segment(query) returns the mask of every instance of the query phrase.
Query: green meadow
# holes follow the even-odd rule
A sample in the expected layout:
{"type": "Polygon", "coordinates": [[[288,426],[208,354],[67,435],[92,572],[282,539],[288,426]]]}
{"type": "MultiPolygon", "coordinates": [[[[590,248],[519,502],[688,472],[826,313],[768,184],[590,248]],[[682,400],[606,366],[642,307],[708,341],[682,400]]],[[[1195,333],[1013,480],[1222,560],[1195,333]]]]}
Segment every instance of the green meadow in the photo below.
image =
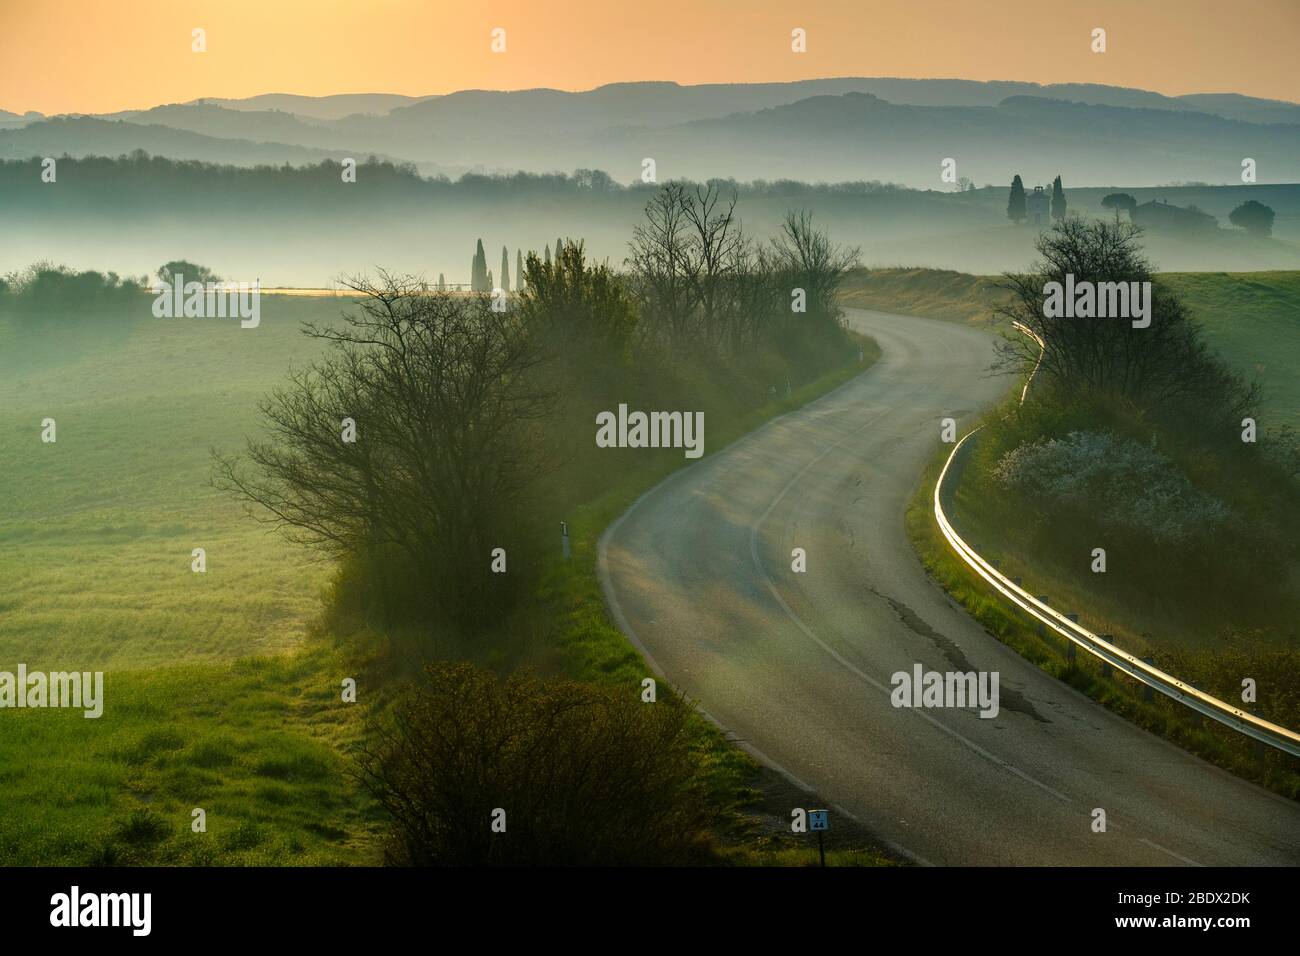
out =
{"type": "Polygon", "coordinates": [[[1259,380],[1264,390],[1264,408],[1272,421],[1260,421],[1261,428],[1275,423],[1300,428],[1300,310],[1300,270],[1240,273],[1168,273],[1162,275],[1187,301],[1204,326],[1208,343],[1237,369],[1259,380]]]}
{"type": "Polygon", "coordinates": [[[0,669],[104,670],[104,715],[96,721],[72,710],[6,710],[0,717],[0,776],[6,799],[0,818],[0,862],[12,864],[175,863],[372,863],[371,815],[342,770],[358,719],[340,696],[341,680],[350,674],[341,653],[325,641],[307,641],[330,568],[246,515],[244,508],[210,485],[210,449],[235,452],[258,427],[258,401],[291,367],[312,360],[320,346],[298,332],[302,320],[330,321],[345,300],[263,297],[261,328],[244,330],[233,320],[155,320],[142,296],[139,315],[0,317],[0,669]],[[207,812],[207,834],[190,829],[195,807],[207,812]],[[192,549],[206,550],[207,572],[191,571],[192,549]],[[42,420],[55,419],[56,442],[41,442],[42,420]]]}

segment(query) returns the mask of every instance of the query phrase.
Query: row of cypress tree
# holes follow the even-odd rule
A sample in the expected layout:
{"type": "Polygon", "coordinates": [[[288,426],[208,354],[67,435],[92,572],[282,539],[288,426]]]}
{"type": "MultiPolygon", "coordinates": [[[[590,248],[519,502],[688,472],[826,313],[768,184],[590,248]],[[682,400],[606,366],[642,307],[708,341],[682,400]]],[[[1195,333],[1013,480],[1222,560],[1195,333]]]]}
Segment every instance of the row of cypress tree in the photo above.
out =
{"type": "MultiPolygon", "coordinates": [[[[511,291],[511,274],[507,247],[503,246],[501,255],[500,278],[498,283],[488,268],[483,242],[479,239],[476,246],[476,251],[472,260],[470,289],[474,292],[491,292],[498,288],[507,291],[511,291]]],[[[523,291],[525,283],[522,250],[516,249],[516,255],[514,292],[523,291]]],[[[551,249],[549,245],[544,250],[544,261],[548,266],[552,260],[551,249]]],[[[557,257],[563,244],[562,240],[557,238],[555,247],[557,257]]],[[[439,289],[446,287],[441,273],[439,279],[439,289]]]]}

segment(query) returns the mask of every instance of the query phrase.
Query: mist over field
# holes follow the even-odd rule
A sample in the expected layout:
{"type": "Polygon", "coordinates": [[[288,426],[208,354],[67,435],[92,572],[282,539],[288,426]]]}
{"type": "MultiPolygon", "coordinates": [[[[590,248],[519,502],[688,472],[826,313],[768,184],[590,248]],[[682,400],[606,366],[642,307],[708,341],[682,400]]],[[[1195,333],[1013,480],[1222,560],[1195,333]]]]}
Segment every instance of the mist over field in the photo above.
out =
{"type": "Polygon", "coordinates": [[[589,253],[618,267],[626,255],[626,238],[658,181],[721,179],[741,197],[738,212],[751,236],[770,239],[791,204],[809,209],[844,241],[862,248],[864,265],[914,265],[989,274],[1017,267],[1032,253],[1034,230],[1011,224],[1006,215],[1009,184],[1019,174],[1029,190],[1061,176],[1073,213],[1113,216],[1100,202],[1111,191],[1200,210],[1217,217],[1219,229],[1191,236],[1152,230],[1145,245],[1161,270],[1278,269],[1300,267],[1300,186],[1300,131],[1300,105],[1223,93],[1177,96],[1103,85],[867,78],[749,84],[618,83],[578,93],[546,89],[499,92],[473,90],[427,97],[369,94],[317,97],[270,94],[242,99],[209,99],[95,116],[6,115],[0,118],[0,211],[10,228],[0,240],[0,272],[44,259],[135,275],[179,254],[233,276],[259,277],[270,286],[326,286],[341,274],[377,265],[467,283],[472,242],[541,251],[559,235],[584,237],[589,253]],[[1277,216],[1271,238],[1253,239],[1228,224],[1227,216],[1248,197],[1267,203],[1277,216]],[[61,157],[57,190],[40,179],[40,157],[61,157]],[[339,165],[350,158],[360,164],[356,183],[343,183],[339,165]],[[1242,162],[1250,158],[1254,181],[1242,182],[1242,162]],[[138,151],[182,164],[146,162],[138,151]]]}
{"type": "MultiPolygon", "coordinates": [[[[0,239],[0,274],[43,260],[131,275],[149,274],[160,262],[179,257],[200,262],[222,275],[283,287],[328,287],[338,276],[377,266],[467,284],[476,239],[495,249],[542,251],[559,237],[582,237],[590,254],[619,268],[628,254],[627,237],[654,191],[654,183],[620,184],[599,172],[429,179],[392,164],[359,165],[355,183],[344,183],[338,163],[292,168],[246,168],[128,158],[59,161],[57,189],[41,182],[39,160],[0,162],[0,214],[11,228],[0,239]]],[[[856,183],[816,186],[791,181],[753,184],[723,181],[720,188],[738,195],[737,212],[749,234],[764,241],[775,235],[788,208],[806,208],[841,240],[860,248],[866,266],[914,265],[991,275],[1021,266],[1032,255],[1037,229],[1007,220],[1008,185],[983,187],[967,192],[907,189],[886,184],[856,183]]],[[[1145,247],[1162,270],[1247,270],[1300,268],[1300,185],[1258,185],[1125,188],[1138,200],[1197,207],[1218,218],[1218,229],[1190,235],[1152,230],[1145,247]],[[1273,236],[1259,239],[1229,225],[1229,212],[1250,197],[1276,211],[1273,236]]],[[[1064,181],[1071,211],[1090,217],[1114,218],[1100,202],[1119,187],[1076,187],[1064,181]]],[[[1049,185],[1053,174],[1049,168],[1041,176],[1049,185]]]]}

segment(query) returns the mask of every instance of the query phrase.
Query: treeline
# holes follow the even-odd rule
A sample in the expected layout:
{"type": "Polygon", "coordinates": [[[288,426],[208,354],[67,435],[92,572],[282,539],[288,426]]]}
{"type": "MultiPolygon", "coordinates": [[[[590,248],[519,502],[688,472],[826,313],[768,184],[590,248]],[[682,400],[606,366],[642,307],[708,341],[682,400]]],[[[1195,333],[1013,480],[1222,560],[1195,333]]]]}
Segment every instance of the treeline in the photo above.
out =
{"type": "Polygon", "coordinates": [[[84,315],[92,311],[112,311],[138,302],[149,281],[147,276],[123,277],[114,272],[103,273],[92,270],[77,271],[65,266],[47,262],[40,262],[23,269],[0,276],[0,312],[26,313],[44,316],[54,314],[84,315]]]}
{"type": "Polygon", "coordinates": [[[840,342],[839,309],[833,299],[845,272],[859,261],[859,250],[839,247],[813,225],[810,212],[788,212],[777,236],[765,244],[747,237],[736,213],[737,194],[726,195],[715,183],[697,187],[673,182],[658,190],[646,207],[645,220],[634,229],[628,258],[629,286],[650,335],[674,347],[703,348],[715,352],[742,352],[769,340],[795,362],[803,359],[802,351],[823,341],[840,342]]]}
{"type": "MultiPolygon", "coordinates": [[[[248,167],[175,159],[139,151],[116,157],[57,157],[57,190],[41,180],[42,158],[0,161],[0,208],[61,201],[59,195],[86,187],[111,200],[121,194],[213,193],[284,198],[333,188],[342,181],[343,165],[334,159],[301,166],[286,164],[248,167]]],[[[618,183],[602,170],[576,169],[572,174],[519,172],[496,174],[468,173],[454,180],[445,176],[423,177],[412,163],[394,163],[371,156],[356,163],[356,184],[371,192],[405,196],[513,199],[601,194],[628,195],[642,202],[657,190],[656,183],[618,183]]],[[[715,187],[742,197],[812,198],[819,196],[867,195],[915,192],[897,184],[870,181],[812,184],[790,180],[739,182],[729,179],[710,180],[715,187]]]]}
{"type": "Polygon", "coordinates": [[[75,270],[65,265],[42,261],[0,276],[0,313],[18,314],[28,321],[41,321],[56,317],[61,321],[93,321],[99,317],[120,313],[125,307],[142,307],[156,280],[169,286],[178,275],[186,282],[208,283],[221,281],[221,277],[207,267],[184,260],[173,260],[159,266],[152,276],[144,275],[123,277],[112,271],[75,270]]]}

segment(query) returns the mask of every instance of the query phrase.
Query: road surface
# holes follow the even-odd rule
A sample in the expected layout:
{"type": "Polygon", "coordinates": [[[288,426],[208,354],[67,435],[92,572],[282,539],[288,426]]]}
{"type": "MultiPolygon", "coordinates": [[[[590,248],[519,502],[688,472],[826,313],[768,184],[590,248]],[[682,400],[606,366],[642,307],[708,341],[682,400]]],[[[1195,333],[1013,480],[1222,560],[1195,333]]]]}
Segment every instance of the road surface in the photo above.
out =
{"type": "Polygon", "coordinates": [[[1228,774],[1127,723],[1033,666],[991,637],[927,578],[905,535],[902,514],[946,417],[968,418],[1007,392],[1010,381],[987,376],[994,340],[983,331],[950,323],[852,310],[850,324],[876,338],[884,354],[871,369],[838,390],[680,471],[637,501],[602,538],[600,569],[606,598],[617,621],[655,668],[753,753],[871,828],[885,843],[923,863],[946,865],[1300,865],[1300,806],[1228,774]],[[1002,712],[994,719],[979,718],[977,710],[893,708],[890,676],[920,662],[927,671],[998,671],[1002,712]],[[791,550],[807,551],[807,573],[791,572],[791,550]],[[1094,808],[1105,809],[1106,833],[1093,832],[1094,808]]]}

